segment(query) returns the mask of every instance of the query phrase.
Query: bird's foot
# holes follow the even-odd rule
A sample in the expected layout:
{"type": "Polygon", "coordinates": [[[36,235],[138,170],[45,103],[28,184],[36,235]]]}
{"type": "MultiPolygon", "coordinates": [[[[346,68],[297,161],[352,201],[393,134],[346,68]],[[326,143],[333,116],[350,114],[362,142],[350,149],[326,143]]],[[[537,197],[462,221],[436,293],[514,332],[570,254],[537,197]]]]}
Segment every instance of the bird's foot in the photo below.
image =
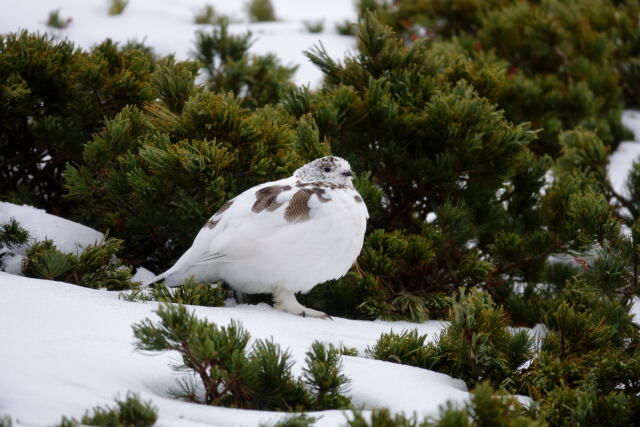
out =
{"type": "Polygon", "coordinates": [[[299,315],[303,317],[311,317],[324,319],[333,320],[332,317],[321,311],[316,310],[306,307],[302,306],[303,310],[299,315]]]}
{"type": "Polygon", "coordinates": [[[279,288],[275,288],[273,292],[274,302],[274,307],[279,310],[292,314],[304,317],[311,317],[315,318],[328,319],[333,320],[330,316],[323,312],[306,307],[300,304],[295,297],[294,292],[283,290],[279,288]]]}

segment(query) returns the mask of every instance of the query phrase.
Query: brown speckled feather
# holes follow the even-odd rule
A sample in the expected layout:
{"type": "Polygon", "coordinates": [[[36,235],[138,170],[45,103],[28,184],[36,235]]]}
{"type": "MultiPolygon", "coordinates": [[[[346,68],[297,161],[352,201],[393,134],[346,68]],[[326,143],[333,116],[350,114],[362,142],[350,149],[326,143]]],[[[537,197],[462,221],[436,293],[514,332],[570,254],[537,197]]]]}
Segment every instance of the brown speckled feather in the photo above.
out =
{"type": "Polygon", "coordinates": [[[273,211],[283,205],[277,202],[276,200],[279,194],[282,192],[291,190],[292,187],[288,185],[282,186],[275,185],[273,186],[265,187],[255,192],[256,200],[252,207],[252,211],[255,213],[259,213],[265,210],[269,211],[273,211]]]}
{"type": "Polygon", "coordinates": [[[308,204],[309,200],[313,194],[317,195],[318,200],[325,203],[331,200],[326,194],[325,190],[321,188],[310,188],[312,189],[302,188],[295,193],[291,199],[284,213],[284,218],[289,222],[302,222],[310,219],[309,212],[310,214],[310,208],[308,204]]]}
{"type": "Polygon", "coordinates": [[[229,200],[213,215],[211,219],[210,219],[206,222],[204,227],[211,229],[213,229],[218,223],[220,218],[219,217],[220,215],[230,208],[233,203],[233,200],[229,200]],[[218,219],[214,220],[213,219],[214,217],[218,217],[218,219]]]}

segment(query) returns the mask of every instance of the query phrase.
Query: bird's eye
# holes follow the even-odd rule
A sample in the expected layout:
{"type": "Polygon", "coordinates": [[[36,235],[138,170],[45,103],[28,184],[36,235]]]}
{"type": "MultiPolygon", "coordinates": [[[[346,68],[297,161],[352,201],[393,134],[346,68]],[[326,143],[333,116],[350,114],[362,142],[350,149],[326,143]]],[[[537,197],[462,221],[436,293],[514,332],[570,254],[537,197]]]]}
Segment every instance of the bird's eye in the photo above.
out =
{"type": "Polygon", "coordinates": [[[325,166],[324,171],[328,173],[329,172],[332,170],[328,167],[326,167],[325,166]]]}

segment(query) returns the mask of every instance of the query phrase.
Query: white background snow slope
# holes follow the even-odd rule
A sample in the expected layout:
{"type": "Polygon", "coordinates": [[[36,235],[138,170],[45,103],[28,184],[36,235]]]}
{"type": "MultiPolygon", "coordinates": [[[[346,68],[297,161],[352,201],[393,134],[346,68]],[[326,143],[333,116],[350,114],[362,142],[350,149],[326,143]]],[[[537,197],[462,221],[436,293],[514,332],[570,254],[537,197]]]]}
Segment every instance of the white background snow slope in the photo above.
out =
{"type": "Polygon", "coordinates": [[[209,26],[194,24],[194,14],[208,4],[213,5],[217,13],[227,15],[233,20],[229,30],[234,33],[244,33],[249,29],[256,40],[250,51],[256,54],[276,53],[285,65],[295,64],[300,66],[294,78],[297,84],[319,85],[322,74],[301,53],[321,41],[331,57],[342,58],[345,52],[355,46],[355,38],[336,34],[335,24],[349,19],[353,22],[357,19],[353,0],[272,0],[278,22],[249,23],[243,0],[131,0],[121,15],[109,16],[107,12],[110,4],[108,0],[23,0],[14,2],[0,14],[0,33],[25,29],[50,33],[60,39],[67,38],[84,48],[89,48],[108,37],[123,43],[129,40],[143,41],[147,45],[153,47],[156,53],[163,55],[174,53],[178,59],[187,59],[194,48],[196,30],[209,30],[209,26]],[[49,12],[57,9],[62,18],[72,18],[70,25],[61,31],[46,26],[49,12]],[[308,33],[303,25],[304,20],[313,21],[324,20],[324,32],[317,34],[308,33]]]}

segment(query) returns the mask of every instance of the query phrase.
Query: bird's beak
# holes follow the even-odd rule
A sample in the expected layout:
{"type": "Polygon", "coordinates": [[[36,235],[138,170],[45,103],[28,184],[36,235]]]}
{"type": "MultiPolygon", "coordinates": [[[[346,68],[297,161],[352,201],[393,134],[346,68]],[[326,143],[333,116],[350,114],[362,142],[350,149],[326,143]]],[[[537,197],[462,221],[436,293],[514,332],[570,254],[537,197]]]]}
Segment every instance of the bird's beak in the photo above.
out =
{"type": "Polygon", "coordinates": [[[340,175],[347,177],[353,177],[353,173],[351,171],[347,171],[345,172],[344,172],[340,175]]]}

